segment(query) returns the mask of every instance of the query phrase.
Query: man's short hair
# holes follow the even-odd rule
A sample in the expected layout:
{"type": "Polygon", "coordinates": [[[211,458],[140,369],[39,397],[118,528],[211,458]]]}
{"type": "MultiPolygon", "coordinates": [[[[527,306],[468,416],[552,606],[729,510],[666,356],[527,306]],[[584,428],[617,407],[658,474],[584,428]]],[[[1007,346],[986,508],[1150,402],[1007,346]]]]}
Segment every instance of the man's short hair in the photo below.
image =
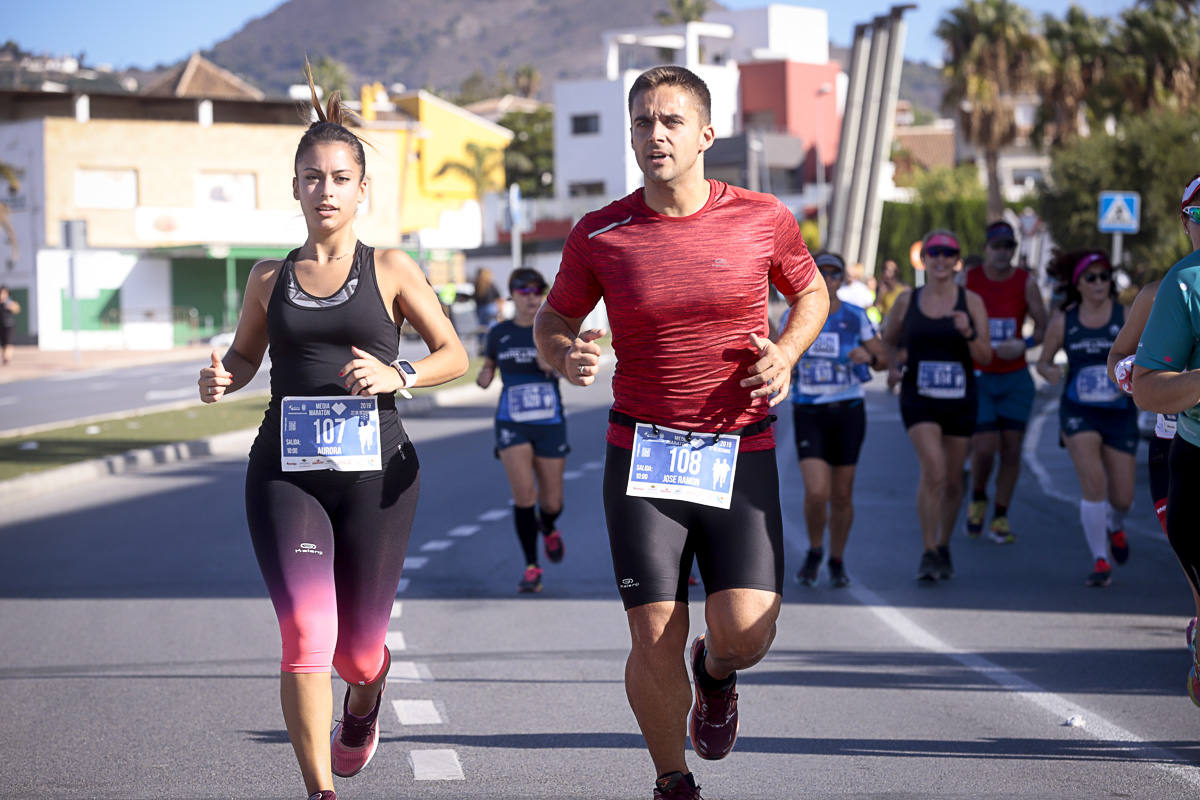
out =
{"type": "Polygon", "coordinates": [[[711,96],[708,88],[702,79],[686,68],[675,65],[665,65],[652,68],[642,73],[632,84],[628,98],[629,111],[631,115],[635,98],[641,93],[662,86],[677,86],[689,92],[696,101],[701,125],[709,125],[711,121],[711,96]]]}

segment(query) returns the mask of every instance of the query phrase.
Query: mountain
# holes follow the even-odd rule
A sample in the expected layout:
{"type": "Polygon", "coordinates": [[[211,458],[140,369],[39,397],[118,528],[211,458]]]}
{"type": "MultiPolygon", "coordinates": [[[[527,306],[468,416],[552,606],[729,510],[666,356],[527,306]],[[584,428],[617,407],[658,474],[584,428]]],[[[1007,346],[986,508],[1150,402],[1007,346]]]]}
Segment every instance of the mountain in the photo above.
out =
{"type": "MultiPolygon", "coordinates": [[[[655,13],[667,8],[668,0],[518,0],[342,0],[288,0],[203,53],[217,64],[246,78],[270,95],[285,95],[289,85],[301,82],[305,54],[313,61],[324,55],[347,64],[355,83],[370,81],[455,93],[466,78],[477,72],[490,79],[501,67],[511,73],[518,65],[531,64],[540,72],[543,97],[548,97],[555,80],[597,76],[605,70],[601,33],[616,28],[656,27],[655,13]]],[[[905,61],[900,96],[934,112],[940,105],[940,76],[933,66],[905,61]]],[[[849,62],[847,48],[831,47],[831,55],[846,67],[849,62]]]]}
{"type": "Polygon", "coordinates": [[[203,53],[216,63],[249,79],[270,95],[285,95],[288,85],[302,82],[305,53],[312,62],[324,55],[347,64],[357,83],[366,80],[454,91],[476,70],[491,78],[501,66],[510,71],[523,64],[533,64],[541,74],[544,96],[555,80],[596,75],[604,69],[601,33],[615,28],[655,26],[655,13],[667,8],[667,0],[606,0],[601,4],[587,0],[343,0],[289,0],[264,16],[250,21],[242,29],[203,53]]]}

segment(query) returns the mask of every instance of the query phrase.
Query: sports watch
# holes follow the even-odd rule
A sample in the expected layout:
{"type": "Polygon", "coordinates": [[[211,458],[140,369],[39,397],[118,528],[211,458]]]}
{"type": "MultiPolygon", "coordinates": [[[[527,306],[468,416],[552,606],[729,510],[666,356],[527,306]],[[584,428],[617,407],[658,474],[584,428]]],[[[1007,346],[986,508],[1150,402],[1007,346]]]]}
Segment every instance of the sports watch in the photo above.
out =
{"type": "Polygon", "coordinates": [[[398,392],[407,399],[411,399],[411,395],[407,390],[410,386],[414,386],[417,381],[417,372],[414,366],[408,360],[402,359],[398,359],[390,363],[392,367],[395,368],[402,382],[402,387],[398,392]]]}

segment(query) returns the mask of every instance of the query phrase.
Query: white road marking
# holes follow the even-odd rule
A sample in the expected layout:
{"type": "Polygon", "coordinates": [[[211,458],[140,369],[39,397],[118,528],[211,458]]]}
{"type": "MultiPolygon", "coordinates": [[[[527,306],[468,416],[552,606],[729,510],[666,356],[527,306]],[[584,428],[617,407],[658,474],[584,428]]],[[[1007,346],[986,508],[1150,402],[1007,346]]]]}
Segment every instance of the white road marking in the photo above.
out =
{"type": "Polygon", "coordinates": [[[393,602],[390,618],[393,619],[397,619],[401,618],[402,614],[402,602],[398,600],[393,602]]]}
{"type": "Polygon", "coordinates": [[[888,605],[882,597],[861,586],[851,586],[850,593],[890,628],[916,647],[947,657],[987,678],[1021,699],[1046,711],[1059,724],[1073,717],[1086,719],[1086,727],[1074,728],[1083,734],[1100,741],[1119,741],[1135,746],[1141,756],[1154,766],[1172,774],[1176,778],[1200,788],[1200,775],[1189,765],[1180,763],[1180,756],[1156,745],[1113,723],[1096,713],[1055,694],[975,653],[954,647],[922,628],[897,609],[888,605]]]}
{"type": "Polygon", "coordinates": [[[602,461],[589,461],[584,463],[580,466],[585,470],[598,470],[603,468],[604,464],[602,461]]]}
{"type": "Polygon", "coordinates": [[[454,542],[447,540],[432,540],[421,546],[420,550],[423,552],[438,552],[446,550],[453,546],[454,542]]]}
{"type": "MultiPolygon", "coordinates": [[[[1121,741],[1133,745],[1144,758],[1158,768],[1189,784],[1200,787],[1200,775],[1192,766],[1180,763],[1180,755],[1152,744],[1089,710],[1075,704],[1035,684],[973,652],[962,650],[944,642],[914,622],[899,610],[889,605],[885,599],[857,583],[848,589],[849,593],[890,627],[914,646],[949,658],[989,679],[1024,700],[1046,711],[1059,724],[1075,715],[1087,721],[1087,726],[1072,729],[1099,741],[1121,741]]],[[[807,536],[801,533],[806,528],[797,520],[790,519],[785,507],[784,512],[784,536],[800,550],[808,548],[807,536]]],[[[781,477],[786,470],[797,469],[789,460],[780,469],[781,477]]],[[[1026,441],[1036,440],[1037,428],[1027,434],[1026,441]]]]}
{"type": "Polygon", "coordinates": [[[417,556],[406,556],[403,567],[404,570],[418,570],[422,568],[427,564],[429,559],[427,557],[417,556]]]}
{"type": "Polygon", "coordinates": [[[563,472],[563,480],[575,480],[583,477],[584,473],[579,470],[568,470],[563,472]]]}
{"type": "Polygon", "coordinates": [[[464,775],[455,750],[448,749],[439,750],[414,750],[409,753],[409,760],[412,767],[415,780],[464,780],[464,775]]]}
{"type": "Polygon", "coordinates": [[[430,682],[434,680],[427,666],[409,661],[392,661],[388,676],[389,683],[411,683],[430,682]]]}
{"type": "Polygon", "coordinates": [[[1029,421],[1022,449],[1023,460],[1024,464],[1036,478],[1040,488],[1046,495],[1067,503],[1072,506],[1077,505],[1079,498],[1059,491],[1054,487],[1052,478],[1046,468],[1036,456],[1036,449],[1041,437],[1042,430],[1047,420],[1059,409],[1059,401],[1055,400],[1044,407],[1040,413],[1036,415],[1029,421]]]}
{"type": "Polygon", "coordinates": [[[406,578],[401,578],[398,583],[396,592],[397,596],[406,591],[410,584],[410,580],[406,578]]]}
{"type": "Polygon", "coordinates": [[[197,398],[198,392],[197,387],[188,387],[183,389],[161,390],[151,390],[146,392],[144,396],[146,401],[156,401],[182,399],[197,398]]]}
{"type": "Polygon", "coordinates": [[[447,535],[454,537],[470,537],[482,529],[477,525],[460,525],[450,530],[447,535]]]}
{"type": "Polygon", "coordinates": [[[507,509],[491,509],[481,514],[477,517],[480,521],[491,522],[507,518],[511,512],[507,509]]]}
{"type": "Polygon", "coordinates": [[[397,652],[406,650],[406,641],[403,632],[399,631],[388,631],[385,638],[385,644],[390,651],[397,652]]]}
{"type": "Polygon", "coordinates": [[[442,724],[444,721],[434,704],[433,700],[421,700],[403,699],[392,701],[393,708],[402,725],[425,725],[442,724]]]}

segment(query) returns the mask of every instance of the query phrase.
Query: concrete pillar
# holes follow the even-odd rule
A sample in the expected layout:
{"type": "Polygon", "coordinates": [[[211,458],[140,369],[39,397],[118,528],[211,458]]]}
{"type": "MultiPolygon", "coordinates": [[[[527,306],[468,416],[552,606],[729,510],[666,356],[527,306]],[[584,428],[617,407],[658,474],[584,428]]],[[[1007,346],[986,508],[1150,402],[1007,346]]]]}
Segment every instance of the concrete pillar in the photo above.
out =
{"type": "Polygon", "coordinates": [[[840,135],[838,156],[834,166],[832,199],[830,205],[830,220],[827,240],[822,242],[823,248],[842,253],[845,249],[846,219],[850,187],[862,110],[868,48],[867,33],[869,26],[860,24],[855,26],[848,77],[849,84],[846,96],[840,135]]]}

